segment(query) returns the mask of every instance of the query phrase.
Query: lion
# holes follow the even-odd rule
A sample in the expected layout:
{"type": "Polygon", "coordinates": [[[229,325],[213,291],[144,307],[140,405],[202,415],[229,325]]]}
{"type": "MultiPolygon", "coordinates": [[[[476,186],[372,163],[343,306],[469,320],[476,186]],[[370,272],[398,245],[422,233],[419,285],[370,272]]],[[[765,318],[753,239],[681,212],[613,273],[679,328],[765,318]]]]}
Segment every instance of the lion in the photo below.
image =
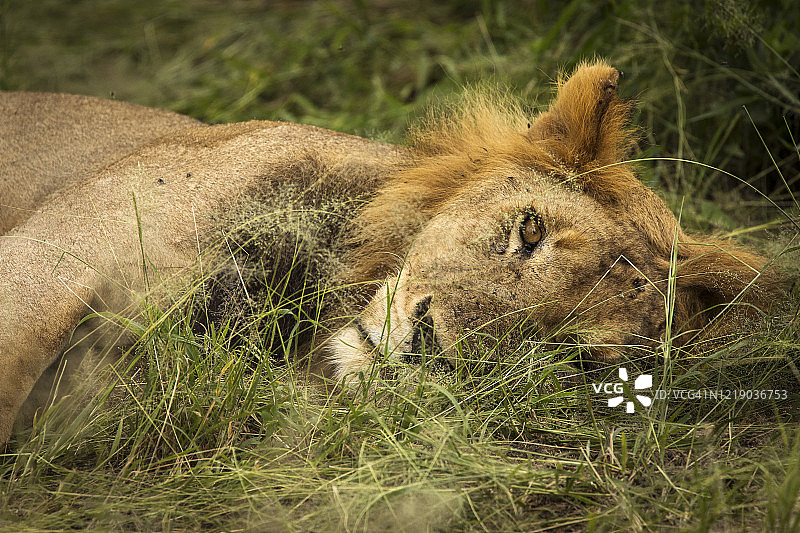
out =
{"type": "Polygon", "coordinates": [[[427,359],[447,370],[456,367],[459,343],[475,331],[499,338],[511,328],[524,338],[583,346],[587,360],[614,361],[655,350],[664,343],[687,344],[705,332],[737,331],[740,320],[782,297],[781,279],[760,255],[708,236],[686,235],[665,203],[636,177],[634,166],[625,159],[636,141],[629,119],[633,104],[617,95],[621,73],[601,60],[581,64],[570,77],[560,77],[555,100],[531,120],[519,105],[479,93],[415,130],[409,147],[395,146],[305,125],[259,121],[209,126],[168,112],[84,97],[7,92],[0,97],[3,134],[0,276],[0,442],[7,441],[20,408],[40,378],[62,354],[74,354],[87,338],[85,317],[103,312],[134,313],[140,299],[155,288],[187,284],[202,272],[204,256],[227,213],[253,198],[273,198],[288,187],[300,192],[295,198],[310,205],[330,196],[361,198],[338,234],[341,249],[332,278],[361,292],[328,313],[339,318],[336,327],[310,351],[317,373],[347,387],[372,368],[395,361],[417,366],[427,359]]]}

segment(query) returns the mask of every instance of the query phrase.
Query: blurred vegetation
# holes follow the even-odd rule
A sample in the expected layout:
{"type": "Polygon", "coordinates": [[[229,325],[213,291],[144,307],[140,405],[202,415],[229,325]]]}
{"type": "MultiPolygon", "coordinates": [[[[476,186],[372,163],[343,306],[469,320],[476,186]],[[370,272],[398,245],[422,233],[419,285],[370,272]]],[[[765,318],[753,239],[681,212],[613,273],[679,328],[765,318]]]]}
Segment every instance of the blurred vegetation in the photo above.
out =
{"type": "MultiPolygon", "coordinates": [[[[772,158],[790,183],[798,183],[797,147],[800,112],[800,5],[791,0],[750,2],[723,0],[679,2],[500,0],[435,2],[417,1],[211,1],[113,0],[73,2],[2,0],[0,89],[58,91],[118,98],[150,106],[165,107],[210,122],[274,119],[304,122],[392,141],[400,141],[408,120],[426,103],[463,85],[488,78],[510,86],[532,103],[549,101],[551,82],[560,70],[570,70],[579,60],[601,55],[626,73],[623,92],[642,101],[638,121],[643,127],[642,153],[691,159],[725,169],[778,200],[789,199],[772,158]]],[[[712,199],[720,191],[748,192],[747,186],[706,170],[659,162],[648,178],[671,192],[712,199]]]]}
{"type": "MultiPolygon", "coordinates": [[[[794,391],[787,402],[657,402],[647,416],[611,414],[585,392],[590,388],[560,354],[524,351],[506,356],[509,363],[457,378],[380,388],[371,397],[323,397],[307,388],[263,346],[263,331],[280,327],[272,312],[250,318],[263,329],[251,337],[224,324],[199,336],[191,327],[194,307],[181,305],[169,310],[148,309],[137,330],[140,367],[119,368],[114,387],[49,411],[0,458],[0,528],[7,530],[411,530],[742,530],[800,531],[800,431],[797,427],[797,318],[780,321],[723,349],[659,367],[656,380],[662,388],[788,388],[794,391]],[[248,342],[229,342],[237,334],[248,342]]],[[[427,105],[472,83],[489,79],[510,87],[537,108],[548,103],[558,71],[569,71],[582,59],[602,56],[625,72],[622,94],[639,100],[640,150],[642,179],[659,189],[689,228],[736,236],[773,255],[796,243],[797,233],[776,205],[796,219],[799,211],[790,191],[800,184],[800,3],[789,0],[758,1],[720,0],[677,2],[621,0],[346,1],[0,0],[0,89],[71,92],[113,98],[178,111],[209,122],[270,119],[304,122],[391,142],[402,142],[407,126],[427,105]]],[[[796,254],[780,260],[796,278],[796,254]]],[[[301,314],[293,302],[280,302],[280,308],[301,314]]]]}

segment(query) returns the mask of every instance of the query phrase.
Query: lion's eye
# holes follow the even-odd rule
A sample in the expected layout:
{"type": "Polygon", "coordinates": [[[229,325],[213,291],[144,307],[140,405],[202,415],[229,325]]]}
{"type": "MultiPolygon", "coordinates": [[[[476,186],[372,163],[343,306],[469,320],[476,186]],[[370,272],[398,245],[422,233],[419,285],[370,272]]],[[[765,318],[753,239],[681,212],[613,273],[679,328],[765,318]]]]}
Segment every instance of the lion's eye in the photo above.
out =
{"type": "Polygon", "coordinates": [[[522,241],[527,248],[531,248],[540,242],[543,237],[543,229],[540,224],[540,221],[533,215],[528,215],[524,220],[520,228],[520,236],[522,241]]]}

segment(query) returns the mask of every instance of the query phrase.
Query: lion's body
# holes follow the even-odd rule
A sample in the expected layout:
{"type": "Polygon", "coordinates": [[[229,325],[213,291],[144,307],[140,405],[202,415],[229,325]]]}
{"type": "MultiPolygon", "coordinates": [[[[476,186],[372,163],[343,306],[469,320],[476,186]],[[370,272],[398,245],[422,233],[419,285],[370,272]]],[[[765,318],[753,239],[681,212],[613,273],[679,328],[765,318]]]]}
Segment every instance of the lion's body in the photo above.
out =
{"type": "MultiPolygon", "coordinates": [[[[144,284],[155,285],[172,276],[182,277],[199,263],[198,244],[207,241],[212,219],[238,200],[270,189],[273,180],[288,178],[275,172],[307,157],[319,158],[332,166],[353,166],[352,176],[373,175],[373,182],[352,183],[351,188],[376,187],[393,165],[400,162],[402,151],[390,146],[309,126],[264,122],[211,126],[194,126],[145,145],[114,161],[121,150],[105,150],[104,155],[113,162],[86,176],[73,177],[70,185],[35,206],[36,211],[0,238],[0,441],[8,437],[15,413],[38,377],[71,342],[83,335],[70,335],[83,316],[94,311],[126,312],[146,288],[144,284]],[[143,253],[148,264],[148,278],[143,271],[143,253]]],[[[51,187],[47,178],[61,179],[65,164],[55,165],[51,176],[33,175],[42,168],[12,165],[4,169],[3,182],[19,183],[42,182],[45,188],[51,187]]],[[[90,152],[66,133],[61,138],[52,139],[51,152],[67,154],[74,150],[90,152]]],[[[138,113],[142,130],[149,132],[147,120],[153,118],[151,110],[131,107],[128,112],[133,121],[138,113]]],[[[39,118],[33,114],[12,114],[20,131],[39,118]]],[[[58,113],[59,96],[54,96],[47,113],[58,113]]],[[[39,149],[35,138],[30,138],[29,153],[39,149]]],[[[107,103],[96,99],[93,104],[102,110],[107,103]]],[[[15,124],[6,119],[5,127],[13,132],[15,124]]],[[[107,128],[104,133],[113,136],[115,132],[107,128]]]]}
{"type": "MultiPolygon", "coordinates": [[[[653,347],[664,336],[666,295],[673,241],[687,241],[664,204],[635,178],[627,165],[597,170],[621,161],[627,135],[621,125],[626,108],[616,97],[616,71],[600,63],[579,71],[561,90],[557,104],[526,128],[526,117],[488,121],[478,117],[464,129],[445,126],[415,152],[309,126],[262,122],[214,126],[194,125],[189,118],[127,106],[127,121],[104,123],[103,114],[118,104],[82,98],[83,115],[75,116],[74,102],[62,96],[6,95],[0,98],[3,152],[30,159],[45,143],[47,155],[34,165],[2,161],[0,220],[7,228],[0,240],[0,442],[7,439],[19,407],[40,375],[70,343],[71,334],[83,317],[94,311],[126,312],[143,292],[173,277],[180,281],[198,270],[215,220],[243,199],[269,193],[277,182],[307,177],[288,175],[301,161],[314,160],[335,171],[336,182],[303,183],[303,187],[376,195],[351,227],[351,248],[342,278],[359,282],[389,279],[374,295],[353,324],[345,325],[322,346],[331,376],[340,379],[373,363],[377,352],[396,351],[402,358],[431,342],[445,357],[462,332],[479,329],[490,323],[507,327],[528,318],[541,330],[554,331],[578,316],[590,327],[574,339],[597,345],[598,358],[619,358],[623,346],[653,347]],[[534,215],[543,228],[544,240],[532,248],[519,241],[519,226],[534,215]],[[58,134],[46,138],[41,127],[53,115],[67,117],[58,134]],[[72,120],[85,132],[101,132],[89,142],[68,132],[72,120]],[[17,114],[9,102],[46,102],[17,114]],[[13,194],[20,184],[30,185],[26,194],[13,194]],[[27,218],[11,214],[21,210],[34,210],[27,218]],[[387,306],[387,287],[396,294],[387,306]]],[[[721,252],[716,242],[698,252],[686,243],[677,248],[687,279],[676,301],[676,323],[699,328],[701,311],[710,305],[734,300],[758,273],[764,261],[751,254],[721,252]]]]}

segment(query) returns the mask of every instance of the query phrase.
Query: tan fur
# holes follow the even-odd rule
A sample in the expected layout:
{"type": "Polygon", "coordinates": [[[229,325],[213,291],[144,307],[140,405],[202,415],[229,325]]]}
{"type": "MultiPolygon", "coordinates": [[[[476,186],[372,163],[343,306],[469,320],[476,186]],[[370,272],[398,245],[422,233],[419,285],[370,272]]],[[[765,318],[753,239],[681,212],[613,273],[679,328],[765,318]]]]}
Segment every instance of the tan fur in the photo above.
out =
{"type": "Polygon", "coordinates": [[[533,326],[527,330],[550,341],[591,343],[594,358],[610,360],[634,350],[651,350],[665,337],[667,300],[675,296],[673,333],[703,328],[708,322],[723,323],[709,307],[740,299],[757,304],[779,292],[777,279],[761,271],[765,260],[724,243],[686,236],[662,201],[639,181],[623,160],[633,137],[626,124],[630,105],[617,98],[618,72],[602,62],[581,66],[571,78],[559,82],[559,96],[551,108],[530,122],[518,106],[480,95],[416,132],[411,151],[308,126],[263,122],[193,127],[167,133],[191,120],[123,104],[60,96],[13,94],[0,96],[5,132],[0,142],[11,142],[14,153],[30,159],[46,145],[49,155],[39,166],[4,164],[2,183],[31,184],[29,193],[7,196],[14,186],[1,189],[0,220],[8,220],[0,245],[0,440],[7,440],[18,409],[40,375],[71,342],[69,336],[83,316],[94,310],[127,310],[150,285],[185,279],[197,270],[199,243],[209,242],[216,219],[243,199],[271,193],[276,184],[294,179],[325,194],[334,190],[376,195],[351,223],[343,281],[375,282],[362,307],[334,312],[358,316],[324,342],[316,356],[334,379],[346,379],[380,361],[378,354],[413,362],[421,339],[444,360],[454,357],[451,348],[465,333],[477,331],[495,335],[523,321],[533,326]],[[545,237],[531,252],[521,248],[518,227],[527,215],[539,217],[545,237]],[[336,171],[310,176],[286,175],[305,159],[336,171]],[[678,285],[672,293],[666,292],[673,243],[677,243],[678,285]],[[44,132],[34,126],[56,115],[69,118],[44,132]],[[100,134],[77,138],[69,132],[71,120],[80,131],[100,134]],[[59,164],[65,153],[84,163],[59,164]],[[14,103],[27,106],[24,113],[14,113],[14,103]],[[41,200],[65,180],[60,192],[41,200]],[[72,110],[78,101],[84,108],[78,116],[72,110]],[[107,123],[108,114],[125,119],[107,123]],[[33,213],[24,220],[12,212],[33,213]],[[743,291],[757,277],[754,290],[743,291]]]}
{"type": "MultiPolygon", "coordinates": [[[[372,175],[374,180],[350,184],[351,188],[374,187],[404,157],[398,148],[308,126],[266,122],[250,122],[239,124],[192,127],[146,144],[97,172],[73,179],[74,185],[47,199],[25,220],[0,238],[0,441],[7,440],[17,411],[40,375],[68,345],[72,332],[82,317],[93,311],[125,311],[145,289],[145,282],[154,283],[160,278],[181,277],[198,263],[198,242],[206,242],[214,218],[241,198],[269,190],[275,180],[288,178],[274,172],[304,158],[316,157],[329,165],[359,169],[352,176],[372,175]],[[143,251],[147,259],[149,277],[143,276],[143,251]]],[[[4,117],[10,130],[23,130],[42,119],[33,108],[29,114],[4,117]]],[[[146,132],[153,112],[132,106],[127,108],[128,117],[146,132]]],[[[22,182],[33,178],[28,167],[9,166],[2,179],[22,182]]],[[[52,141],[64,153],[80,148],[68,131],[52,141]]],[[[109,102],[91,99],[87,104],[105,111],[109,102]]],[[[28,151],[38,150],[38,144],[31,141],[28,151]]],[[[11,95],[15,100],[26,95],[11,95]]]]}
{"type": "Polygon", "coordinates": [[[0,235],[5,233],[36,211],[47,196],[61,189],[70,188],[79,180],[91,175],[104,166],[129,153],[136,147],[171,131],[202,124],[192,118],[161,110],[152,109],[116,101],[102,101],[84,96],[38,93],[4,93],[0,99],[0,138],[3,146],[0,161],[0,235]]]}

